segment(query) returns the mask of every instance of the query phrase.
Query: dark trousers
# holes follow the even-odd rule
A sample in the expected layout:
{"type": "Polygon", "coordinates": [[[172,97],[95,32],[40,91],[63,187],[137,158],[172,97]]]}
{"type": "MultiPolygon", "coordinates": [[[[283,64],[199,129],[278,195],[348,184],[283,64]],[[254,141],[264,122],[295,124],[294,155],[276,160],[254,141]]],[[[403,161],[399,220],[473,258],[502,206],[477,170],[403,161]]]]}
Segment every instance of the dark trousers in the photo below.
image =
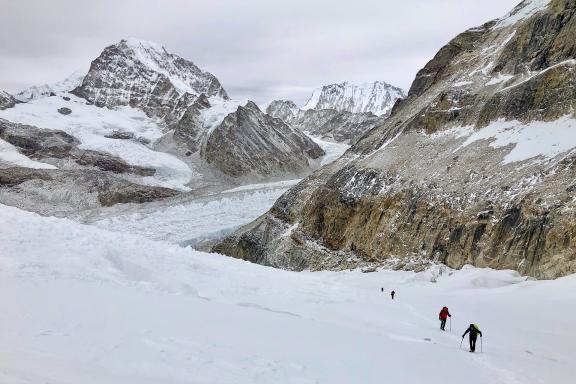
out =
{"type": "Polygon", "coordinates": [[[474,352],[475,350],[476,345],[477,337],[475,334],[473,337],[471,333],[469,339],[470,347],[470,351],[474,352]]]}
{"type": "Polygon", "coordinates": [[[441,330],[445,330],[445,326],[446,324],[447,318],[441,318],[440,321],[441,319],[441,323],[440,328],[441,330]]]}

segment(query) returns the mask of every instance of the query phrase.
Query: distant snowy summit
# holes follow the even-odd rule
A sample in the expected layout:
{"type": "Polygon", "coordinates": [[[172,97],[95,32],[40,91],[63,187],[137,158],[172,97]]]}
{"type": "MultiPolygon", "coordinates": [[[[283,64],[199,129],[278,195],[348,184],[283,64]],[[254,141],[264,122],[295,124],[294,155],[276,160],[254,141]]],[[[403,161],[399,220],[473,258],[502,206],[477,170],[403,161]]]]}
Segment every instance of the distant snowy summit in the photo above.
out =
{"type": "Polygon", "coordinates": [[[30,87],[16,94],[14,97],[20,101],[24,102],[61,93],[69,92],[75,88],[81,85],[86,73],[84,72],[76,71],[64,80],[54,83],[30,87]]]}
{"type": "Polygon", "coordinates": [[[300,108],[291,100],[276,100],[271,102],[265,111],[272,116],[280,119],[290,125],[315,136],[319,136],[328,140],[352,144],[358,141],[364,134],[382,123],[385,118],[389,115],[396,101],[406,96],[403,90],[382,81],[376,81],[371,83],[355,84],[348,82],[323,86],[314,90],[306,105],[300,108]]]}
{"type": "Polygon", "coordinates": [[[345,82],[338,84],[330,84],[316,89],[302,110],[317,109],[333,109],[339,111],[358,113],[370,112],[376,115],[380,116],[389,114],[397,100],[406,96],[404,91],[399,88],[382,81],[377,81],[370,83],[354,84],[349,82],[345,82]]]}

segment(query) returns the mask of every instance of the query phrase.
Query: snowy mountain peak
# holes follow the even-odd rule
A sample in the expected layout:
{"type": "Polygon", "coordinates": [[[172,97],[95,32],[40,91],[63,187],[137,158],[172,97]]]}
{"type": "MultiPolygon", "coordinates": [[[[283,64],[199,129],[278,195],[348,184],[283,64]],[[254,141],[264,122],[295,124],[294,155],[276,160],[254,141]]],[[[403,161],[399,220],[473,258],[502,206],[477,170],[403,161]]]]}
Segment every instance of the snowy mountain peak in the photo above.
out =
{"type": "Polygon", "coordinates": [[[59,93],[68,92],[81,85],[86,73],[81,71],[75,71],[65,79],[56,83],[46,84],[38,86],[34,86],[27,88],[16,94],[16,98],[21,101],[25,102],[59,93]]]}
{"type": "Polygon", "coordinates": [[[121,41],[104,49],[100,56],[93,61],[88,73],[79,87],[74,90],[75,94],[99,105],[110,107],[128,105],[142,109],[150,116],[159,117],[171,122],[180,118],[188,106],[192,104],[198,96],[204,94],[212,101],[219,102],[230,99],[216,77],[210,73],[203,71],[192,62],[168,52],[161,44],[130,38],[121,41]]]}
{"type": "Polygon", "coordinates": [[[194,63],[179,56],[168,52],[163,45],[154,42],[136,39],[137,38],[129,38],[122,41],[116,46],[132,59],[149,70],[167,77],[172,85],[180,94],[187,93],[195,95],[199,95],[203,93],[211,97],[215,97],[223,99],[228,99],[228,95],[213,75],[198,68],[194,63]]]}
{"type": "Polygon", "coordinates": [[[164,46],[160,44],[155,42],[138,39],[133,37],[131,37],[121,40],[121,43],[125,43],[129,47],[133,49],[140,49],[148,51],[156,51],[156,52],[168,54],[164,46]]]}
{"type": "Polygon", "coordinates": [[[315,90],[303,109],[305,110],[314,109],[334,109],[338,111],[344,111],[356,113],[363,112],[371,112],[377,115],[385,115],[389,113],[397,99],[406,97],[404,91],[399,88],[382,81],[376,81],[371,83],[362,83],[356,84],[345,82],[338,84],[333,84],[324,86],[315,90]]]}
{"type": "Polygon", "coordinates": [[[209,73],[203,71],[193,63],[167,51],[163,45],[153,42],[141,40],[134,38],[129,38],[121,41],[118,45],[119,48],[127,53],[133,59],[153,72],[166,76],[175,88],[180,94],[187,93],[197,95],[204,93],[210,96],[216,96],[225,99],[229,98],[223,89],[212,89],[212,84],[215,79],[215,77],[209,73]]]}

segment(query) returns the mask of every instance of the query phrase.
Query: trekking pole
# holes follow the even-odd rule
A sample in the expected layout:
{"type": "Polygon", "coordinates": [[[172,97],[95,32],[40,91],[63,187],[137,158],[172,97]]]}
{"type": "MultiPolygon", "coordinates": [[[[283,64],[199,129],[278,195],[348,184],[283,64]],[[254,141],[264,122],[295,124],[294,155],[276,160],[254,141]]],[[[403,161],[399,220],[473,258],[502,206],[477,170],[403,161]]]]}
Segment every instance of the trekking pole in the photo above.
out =
{"type": "Polygon", "coordinates": [[[462,337],[459,349],[461,349],[464,338],[462,337]]]}
{"type": "Polygon", "coordinates": [[[481,335],[481,353],[483,353],[483,338],[481,335]]]}
{"type": "Polygon", "coordinates": [[[450,327],[450,333],[451,331],[451,316],[450,319],[450,324],[449,329],[450,327]]]}

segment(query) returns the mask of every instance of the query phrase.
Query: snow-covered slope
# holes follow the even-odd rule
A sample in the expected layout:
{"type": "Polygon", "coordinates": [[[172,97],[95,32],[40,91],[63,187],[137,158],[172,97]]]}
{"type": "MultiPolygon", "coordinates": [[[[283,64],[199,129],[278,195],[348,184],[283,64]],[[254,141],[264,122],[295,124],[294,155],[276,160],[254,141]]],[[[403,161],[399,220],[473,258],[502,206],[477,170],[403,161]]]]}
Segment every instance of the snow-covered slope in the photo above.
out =
{"type": "Polygon", "coordinates": [[[523,0],[519,5],[515,7],[512,11],[502,18],[497,21],[496,28],[500,28],[512,25],[522,20],[530,17],[536,13],[545,9],[549,4],[552,0],[523,0]]]}
{"type": "Polygon", "coordinates": [[[24,155],[19,152],[17,148],[13,145],[0,138],[0,166],[3,162],[7,166],[18,166],[36,169],[55,169],[56,167],[52,165],[37,161],[35,161],[24,155]]]}
{"type": "Polygon", "coordinates": [[[317,109],[334,109],[338,111],[345,111],[354,113],[369,112],[379,115],[384,115],[389,114],[397,99],[406,97],[404,91],[385,82],[381,81],[371,83],[353,84],[348,82],[344,82],[339,84],[333,84],[324,86],[315,90],[302,110],[317,109]]]}
{"type": "Polygon", "coordinates": [[[573,327],[576,281],[573,276],[555,281],[526,281],[513,272],[467,268],[456,273],[439,267],[422,273],[381,271],[365,275],[359,271],[311,273],[294,273],[268,268],[212,254],[201,253],[173,245],[78,224],[68,220],[42,217],[0,205],[0,300],[4,309],[0,313],[0,381],[7,383],[84,383],[137,384],[146,383],[331,383],[443,383],[465,381],[472,384],[502,384],[571,383],[576,342],[573,327]],[[465,342],[459,350],[462,331],[471,323],[478,323],[483,332],[482,353],[468,354],[465,342]],[[443,305],[450,307],[452,332],[440,332],[436,315],[443,305]],[[396,300],[389,300],[389,290],[397,291],[396,300]]]}
{"type": "Polygon", "coordinates": [[[201,93],[216,101],[228,100],[228,96],[216,77],[198,68],[195,64],[176,55],[169,53],[159,44],[130,38],[105,48],[99,57],[92,62],[90,69],[82,84],[72,92],[98,105],[110,107],[129,105],[143,110],[150,116],[160,117],[169,122],[179,119],[187,108],[201,93]]]}
{"type": "Polygon", "coordinates": [[[22,102],[26,102],[31,100],[69,92],[81,85],[86,73],[77,71],[75,72],[65,79],[59,82],[30,87],[16,94],[16,98],[22,102]]]}

